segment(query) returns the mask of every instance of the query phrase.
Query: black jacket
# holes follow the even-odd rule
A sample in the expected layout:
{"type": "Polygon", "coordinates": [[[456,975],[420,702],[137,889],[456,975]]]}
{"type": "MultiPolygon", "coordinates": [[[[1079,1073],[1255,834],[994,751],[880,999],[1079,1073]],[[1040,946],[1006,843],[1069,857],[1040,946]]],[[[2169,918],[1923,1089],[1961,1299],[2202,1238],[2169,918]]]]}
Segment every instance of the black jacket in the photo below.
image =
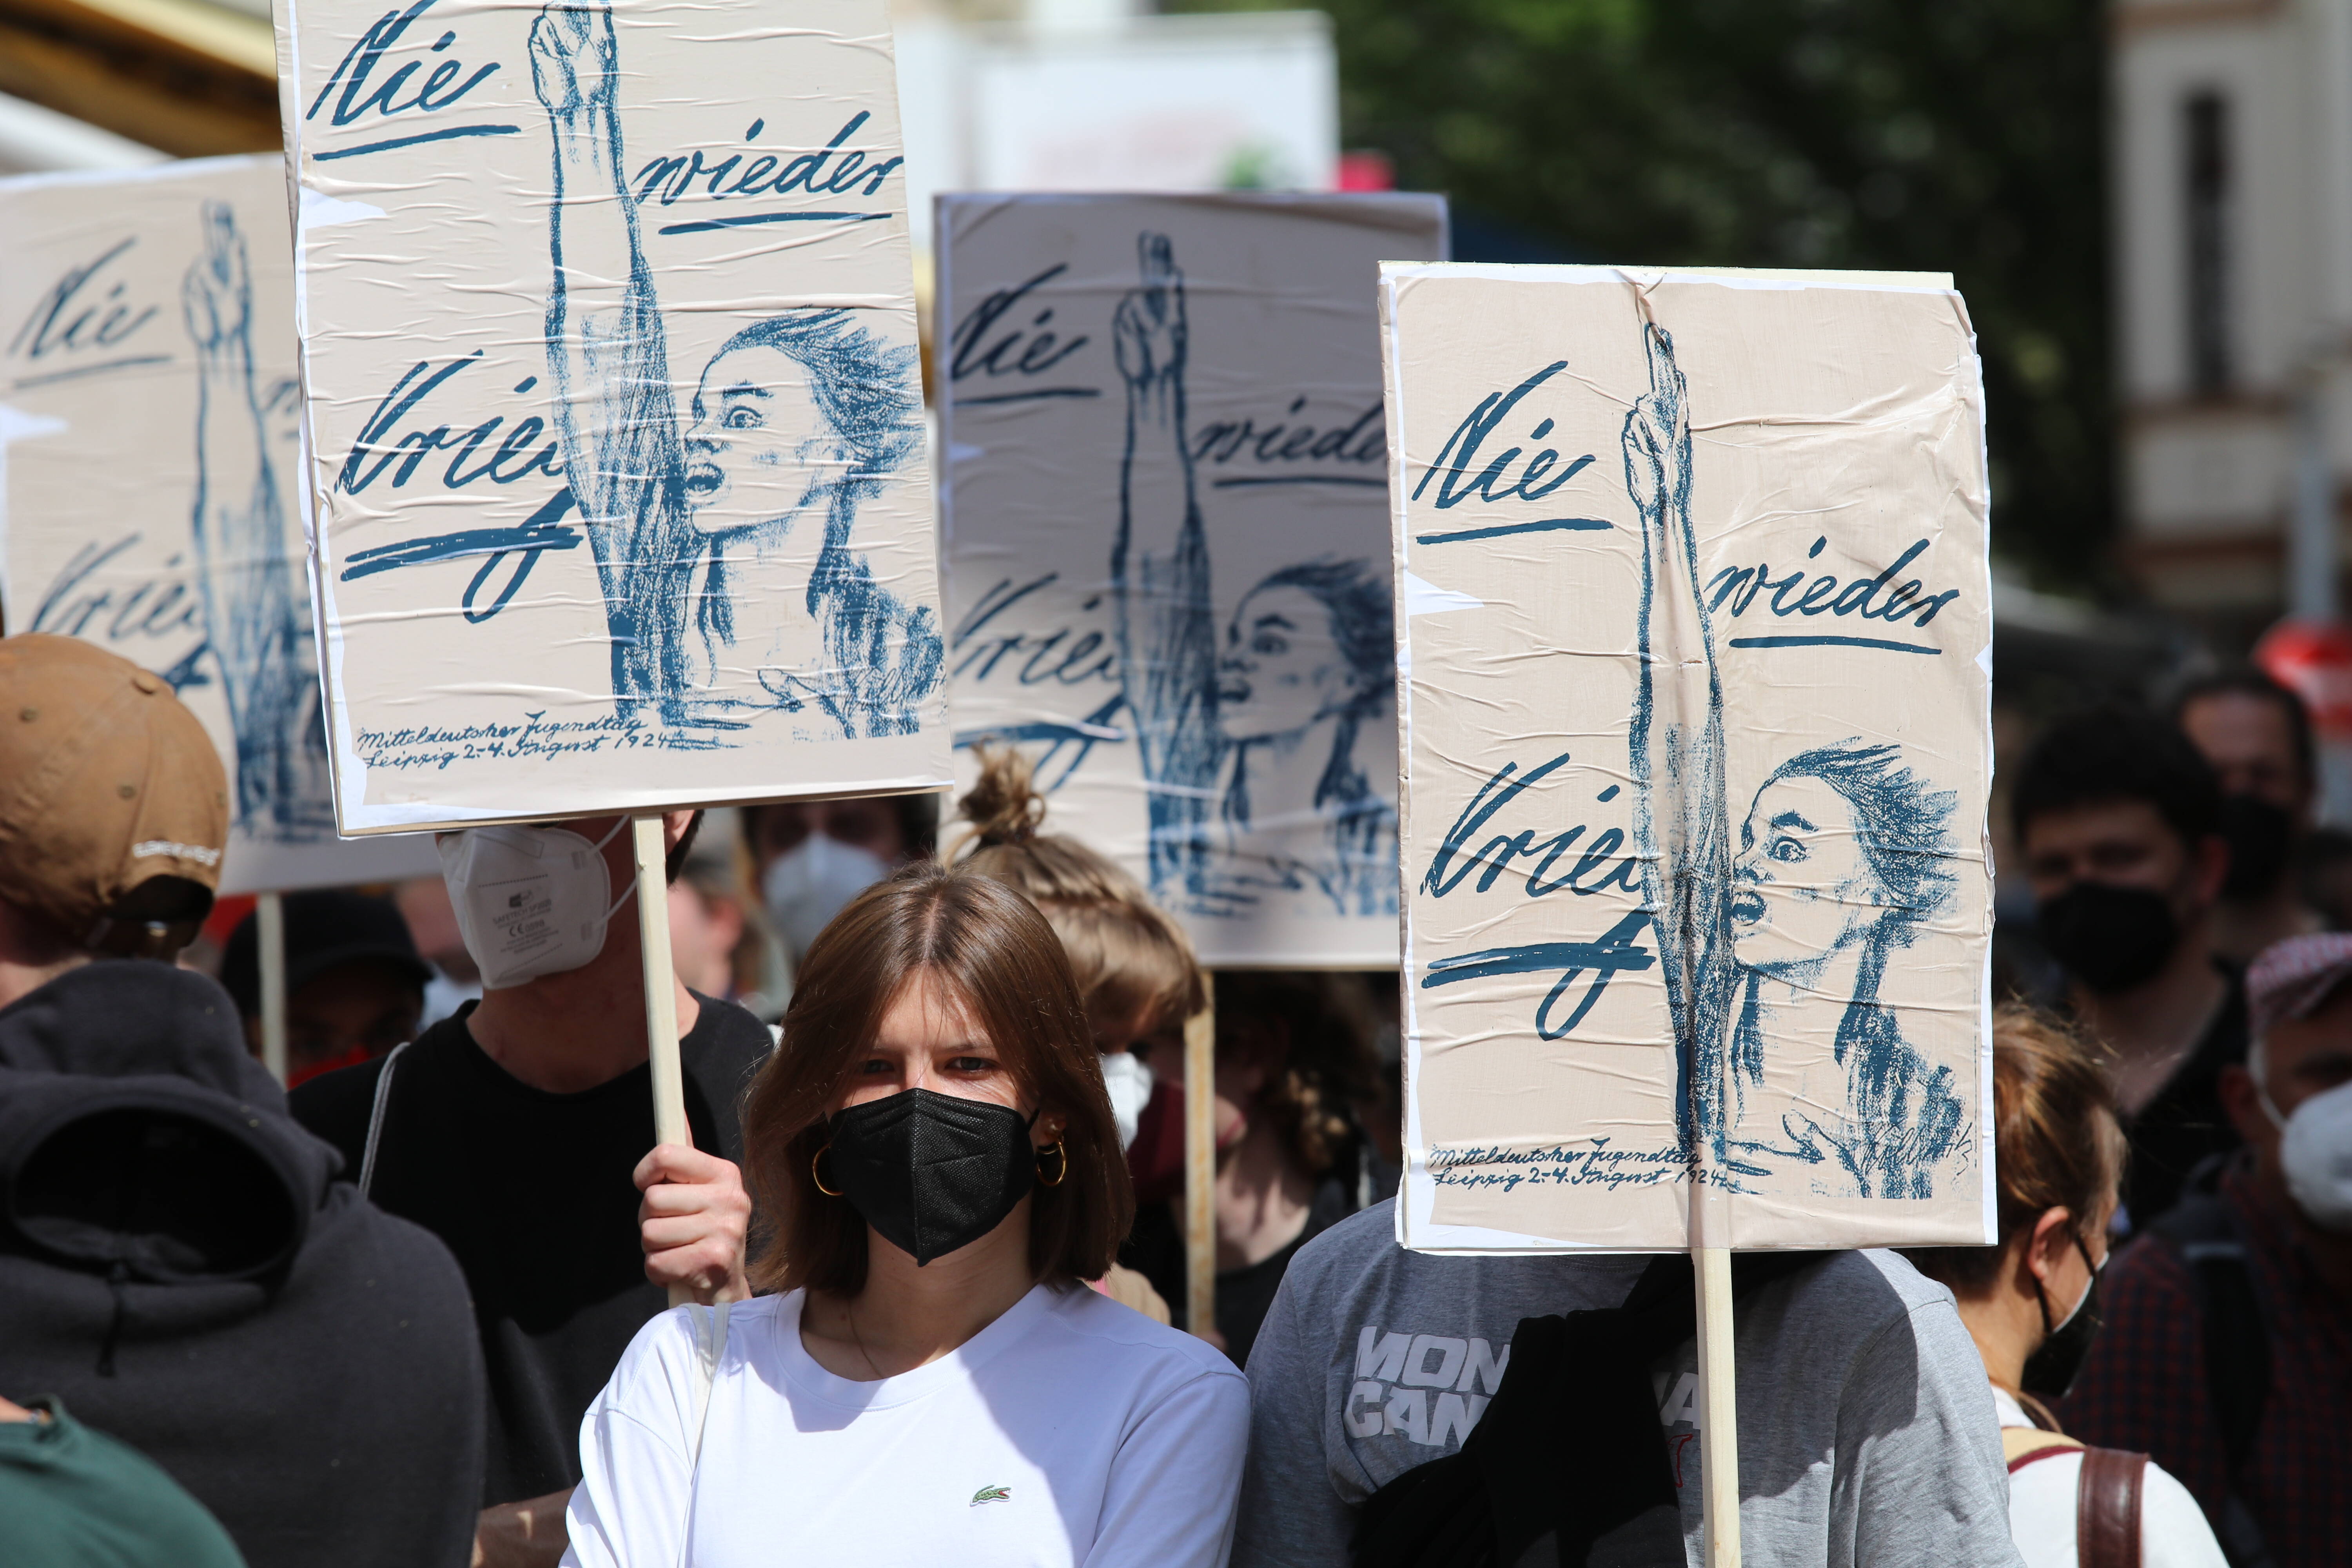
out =
{"type": "Polygon", "coordinates": [[[213,981],[155,963],[112,960],[76,969],[0,1011],[0,1392],[15,1399],[56,1394],[85,1423],[137,1447],[220,1519],[252,1568],[459,1565],[468,1562],[482,1453],[482,1372],[463,1279],[446,1249],[426,1232],[369,1206],[339,1174],[341,1157],[290,1120],[282,1090],[248,1055],[234,1005],[213,981]]]}

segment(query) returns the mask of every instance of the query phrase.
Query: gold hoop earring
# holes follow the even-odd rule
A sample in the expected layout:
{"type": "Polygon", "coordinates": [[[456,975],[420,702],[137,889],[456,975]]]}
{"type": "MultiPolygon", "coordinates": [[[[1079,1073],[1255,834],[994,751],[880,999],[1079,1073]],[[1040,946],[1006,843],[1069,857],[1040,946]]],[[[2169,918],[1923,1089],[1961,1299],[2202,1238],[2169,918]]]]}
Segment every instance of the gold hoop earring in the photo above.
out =
{"type": "Polygon", "coordinates": [[[819,1168],[824,1155],[830,1152],[830,1142],[813,1155],[811,1168],[812,1179],[818,1191],[828,1197],[839,1197],[844,1195],[842,1192],[829,1187],[824,1183],[819,1168]]]}
{"type": "Polygon", "coordinates": [[[1068,1157],[1062,1140],[1058,1139],[1051,1146],[1036,1152],[1040,1169],[1038,1178],[1041,1184],[1049,1188],[1059,1187],[1066,1178],[1069,1169],[1068,1157]],[[1057,1156],[1057,1167],[1054,1177],[1049,1181],[1045,1179],[1042,1169],[1044,1157],[1048,1152],[1057,1156]]]}

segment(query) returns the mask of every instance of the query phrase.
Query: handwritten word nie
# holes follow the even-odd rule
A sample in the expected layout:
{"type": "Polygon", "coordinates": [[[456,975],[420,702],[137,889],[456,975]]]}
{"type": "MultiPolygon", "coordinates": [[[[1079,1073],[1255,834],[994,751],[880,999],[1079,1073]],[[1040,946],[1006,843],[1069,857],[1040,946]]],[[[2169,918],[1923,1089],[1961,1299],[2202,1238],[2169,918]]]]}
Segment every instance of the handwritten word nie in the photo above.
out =
{"type": "Polygon", "coordinates": [[[121,347],[156,315],[160,307],[130,300],[125,282],[100,279],[106,268],[137,244],[135,236],[123,238],[89,262],[70,266],[41,294],[8,344],[8,354],[31,366],[60,365],[16,377],[14,385],[20,388],[131,365],[167,363],[169,354],[157,353],[126,356],[109,353],[96,360],[87,356],[121,347]]]}
{"type": "Polygon", "coordinates": [[[986,384],[1009,376],[1021,390],[972,395],[958,392],[957,405],[982,405],[1058,398],[1099,396],[1100,387],[1068,383],[1069,371],[1052,386],[1030,385],[1024,378],[1040,376],[1062,364],[1093,340],[1084,332],[1066,338],[1048,328],[1055,314],[1053,306],[1044,306],[1024,325],[1007,320],[1037,289],[1067,270],[1067,263],[1054,264],[1015,286],[989,292],[955,325],[950,341],[950,382],[959,384],[978,374],[986,384]]]}
{"type": "MultiPolygon", "coordinates": [[[[400,97],[424,61],[406,61],[370,86],[386,54],[399,45],[411,25],[436,4],[436,0],[417,0],[404,11],[387,11],[370,26],[344,56],[303,116],[306,122],[315,119],[332,95],[335,101],[328,119],[335,128],[346,127],[373,115],[383,120],[415,112],[429,115],[452,107],[502,68],[495,61],[470,71],[455,57],[438,61],[408,99],[400,97]]],[[[443,139],[520,133],[518,125],[475,125],[440,128],[315,154],[320,160],[344,158],[443,139]]],[[[457,41],[457,32],[448,29],[429,47],[432,54],[444,54],[457,41]]]]}

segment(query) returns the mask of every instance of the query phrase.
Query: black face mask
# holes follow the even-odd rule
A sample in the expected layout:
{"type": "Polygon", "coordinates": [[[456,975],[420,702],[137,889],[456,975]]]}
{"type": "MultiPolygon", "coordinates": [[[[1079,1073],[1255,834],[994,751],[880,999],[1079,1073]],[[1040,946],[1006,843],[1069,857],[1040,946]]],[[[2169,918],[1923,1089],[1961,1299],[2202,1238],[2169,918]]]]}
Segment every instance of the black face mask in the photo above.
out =
{"type": "Polygon", "coordinates": [[[2092,1272],[2091,1282],[2076,1310],[2062,1324],[2053,1327],[2046,1297],[2040,1303],[2045,1331],[2045,1339],[2024,1363],[2021,1382],[2024,1391],[2048,1402],[2063,1398],[2072,1386],[2103,1323],[2098,1300],[2100,1273],[2079,1237],[2075,1244],[2092,1272]]]}
{"type": "Polygon", "coordinates": [[[2179,931],[2168,900],[2158,892],[2095,881],[2083,881],[2041,905],[2037,924],[2044,944],[2067,972],[2095,992],[2124,991],[2152,977],[2162,968],[2179,941],[2179,931]]]}
{"type": "Polygon", "coordinates": [[[831,1120],[829,1148],[818,1157],[816,1173],[822,1186],[838,1190],[875,1230],[922,1265],[969,1245],[995,1228],[1029,1192],[1037,1176],[1037,1156],[1027,1134],[1035,1119],[1002,1105],[915,1089],[844,1110],[831,1120]]]}
{"type": "Polygon", "coordinates": [[[2222,797],[2221,830],[2231,856],[2223,889],[2225,896],[2234,899],[2252,899],[2269,893],[2275,888],[2286,866],[2294,837],[2294,820],[2288,812],[2265,799],[2241,794],[2222,797]]]}

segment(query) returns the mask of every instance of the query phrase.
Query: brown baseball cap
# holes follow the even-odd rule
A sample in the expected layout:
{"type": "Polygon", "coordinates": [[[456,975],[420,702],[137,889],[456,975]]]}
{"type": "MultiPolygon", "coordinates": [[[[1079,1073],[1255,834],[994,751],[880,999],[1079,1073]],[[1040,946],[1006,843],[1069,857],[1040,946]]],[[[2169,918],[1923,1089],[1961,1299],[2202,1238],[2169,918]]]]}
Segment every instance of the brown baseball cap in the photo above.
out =
{"type": "Polygon", "coordinates": [[[162,678],[90,643],[67,637],[31,633],[0,638],[0,898],[47,917],[75,941],[96,945],[131,894],[160,877],[194,884],[163,909],[141,910],[139,918],[180,924],[203,918],[217,883],[228,826],[227,778],[209,735],[162,678]]]}

